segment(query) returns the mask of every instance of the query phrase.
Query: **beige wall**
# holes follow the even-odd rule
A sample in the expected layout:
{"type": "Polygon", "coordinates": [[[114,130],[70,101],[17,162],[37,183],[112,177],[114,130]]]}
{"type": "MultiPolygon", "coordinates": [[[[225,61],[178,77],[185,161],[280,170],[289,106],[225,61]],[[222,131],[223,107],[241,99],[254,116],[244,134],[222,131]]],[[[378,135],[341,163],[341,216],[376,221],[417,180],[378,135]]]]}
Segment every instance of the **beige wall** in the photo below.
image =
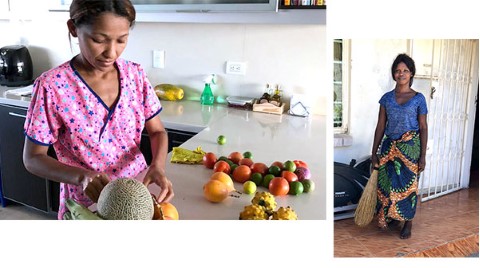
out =
{"type": "MultiPolygon", "coordinates": [[[[306,94],[315,100],[314,114],[327,114],[325,101],[329,97],[331,76],[326,65],[327,58],[326,25],[255,24],[177,23],[156,23],[138,22],[132,30],[128,46],[122,57],[141,63],[147,72],[152,84],[165,83],[179,84],[188,92],[186,96],[198,96],[203,88],[202,78],[208,74],[214,73],[218,75],[219,84],[213,87],[215,95],[231,95],[253,97],[260,97],[266,83],[279,84],[287,100],[293,94],[306,94]],[[245,76],[225,74],[225,64],[226,60],[247,62],[247,70],[245,76]],[[152,53],[154,49],[166,50],[165,69],[152,69],[152,53]]],[[[29,47],[34,63],[34,74],[38,75],[42,72],[69,59],[75,54],[70,51],[65,20],[37,19],[33,21],[7,20],[0,21],[0,46],[15,44],[23,44],[29,47]]],[[[78,50],[74,43],[74,52],[78,50]]]]}

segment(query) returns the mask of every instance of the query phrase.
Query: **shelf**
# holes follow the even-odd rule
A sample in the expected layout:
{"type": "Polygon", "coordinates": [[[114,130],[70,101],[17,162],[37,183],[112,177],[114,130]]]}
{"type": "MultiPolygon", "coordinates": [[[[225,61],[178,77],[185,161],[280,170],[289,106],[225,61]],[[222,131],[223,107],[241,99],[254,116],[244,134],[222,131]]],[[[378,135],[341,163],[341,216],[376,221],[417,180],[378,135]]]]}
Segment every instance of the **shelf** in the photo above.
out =
{"type": "Polygon", "coordinates": [[[295,6],[291,5],[287,6],[283,5],[279,5],[279,9],[326,9],[326,5],[321,5],[317,6],[313,5],[305,6],[295,6]]]}

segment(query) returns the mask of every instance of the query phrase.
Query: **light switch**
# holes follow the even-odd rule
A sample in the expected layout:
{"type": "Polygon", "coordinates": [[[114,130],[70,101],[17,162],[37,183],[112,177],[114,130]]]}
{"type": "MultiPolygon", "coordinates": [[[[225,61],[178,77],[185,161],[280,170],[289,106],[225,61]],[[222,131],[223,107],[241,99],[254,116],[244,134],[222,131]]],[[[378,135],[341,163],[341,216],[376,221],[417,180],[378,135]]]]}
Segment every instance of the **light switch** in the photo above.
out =
{"type": "Polygon", "coordinates": [[[161,68],[161,69],[165,68],[165,51],[163,50],[154,50],[153,53],[153,67],[156,68],[161,68]]]}

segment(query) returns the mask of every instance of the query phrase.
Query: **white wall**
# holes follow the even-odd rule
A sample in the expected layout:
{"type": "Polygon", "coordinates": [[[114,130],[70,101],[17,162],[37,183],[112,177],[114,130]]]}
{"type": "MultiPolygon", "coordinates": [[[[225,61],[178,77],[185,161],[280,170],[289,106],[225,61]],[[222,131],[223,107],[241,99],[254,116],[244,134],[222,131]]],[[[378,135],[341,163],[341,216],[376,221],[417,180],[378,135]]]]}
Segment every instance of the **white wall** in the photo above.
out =
{"type": "MultiPolygon", "coordinates": [[[[218,74],[219,85],[212,87],[215,95],[237,95],[257,98],[261,96],[266,83],[279,84],[287,100],[293,94],[299,93],[307,94],[316,100],[314,114],[326,114],[325,103],[330,89],[327,85],[332,76],[327,73],[326,58],[326,25],[222,24],[154,23],[139,22],[134,27],[123,57],[141,63],[146,70],[153,85],[161,83],[170,83],[179,85],[185,89],[187,97],[198,97],[204,86],[202,80],[205,75],[212,73],[218,74]],[[227,60],[247,62],[246,76],[225,74],[225,64],[227,60]],[[154,49],[166,50],[166,69],[152,69],[152,53],[154,49]]],[[[68,60],[74,55],[70,50],[65,20],[42,19],[28,22],[0,20],[0,46],[19,44],[27,45],[33,58],[35,75],[68,60]]]]}
{"type": "Polygon", "coordinates": [[[351,42],[351,79],[350,108],[350,117],[349,134],[353,139],[353,145],[346,147],[334,147],[334,161],[348,164],[353,158],[358,160],[370,154],[373,143],[374,133],[377,121],[379,109],[379,104],[378,102],[383,94],[393,89],[395,85],[391,75],[391,66],[396,56],[400,53],[406,53],[408,48],[408,43],[406,39],[399,40],[391,39],[385,40],[379,39],[375,40],[365,39],[353,39],[351,42]]]}

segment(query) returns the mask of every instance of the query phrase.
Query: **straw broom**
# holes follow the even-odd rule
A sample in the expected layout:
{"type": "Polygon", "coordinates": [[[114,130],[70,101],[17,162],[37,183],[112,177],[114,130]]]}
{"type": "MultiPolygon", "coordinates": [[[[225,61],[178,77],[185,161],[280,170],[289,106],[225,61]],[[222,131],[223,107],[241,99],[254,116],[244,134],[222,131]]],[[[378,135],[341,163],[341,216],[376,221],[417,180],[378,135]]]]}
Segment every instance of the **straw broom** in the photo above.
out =
{"type": "Polygon", "coordinates": [[[367,226],[371,222],[373,218],[375,213],[375,209],[377,201],[377,193],[378,171],[378,167],[374,167],[370,177],[359,201],[355,213],[354,218],[355,224],[361,227],[367,226]]]}

